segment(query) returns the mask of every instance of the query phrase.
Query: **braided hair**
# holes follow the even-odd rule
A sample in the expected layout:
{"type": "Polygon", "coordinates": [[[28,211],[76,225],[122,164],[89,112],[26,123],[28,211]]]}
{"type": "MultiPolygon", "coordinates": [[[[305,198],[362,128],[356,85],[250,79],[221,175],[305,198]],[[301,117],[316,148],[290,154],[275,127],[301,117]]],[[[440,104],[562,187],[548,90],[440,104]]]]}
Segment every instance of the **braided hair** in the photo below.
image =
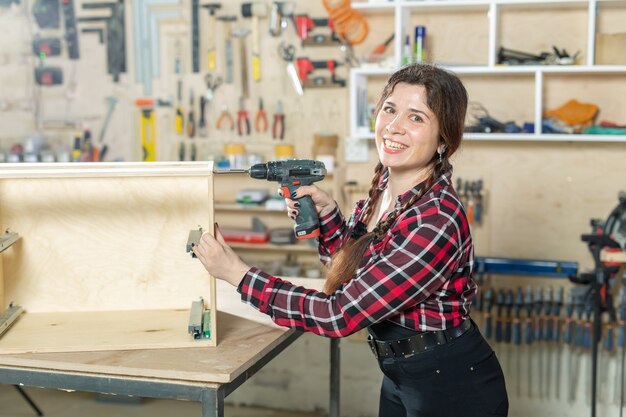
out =
{"type": "Polygon", "coordinates": [[[439,177],[453,168],[448,159],[459,147],[462,139],[467,103],[467,93],[461,81],[453,74],[430,64],[413,64],[402,68],[391,76],[383,90],[376,107],[375,114],[380,111],[384,102],[392,93],[396,85],[400,83],[424,86],[427,93],[427,104],[439,121],[439,142],[445,146],[442,153],[435,152],[430,162],[430,173],[416,194],[400,207],[395,209],[385,220],[379,221],[371,232],[367,232],[367,225],[375,214],[375,210],[382,191],[379,186],[382,177],[387,169],[380,162],[376,165],[368,195],[368,202],[360,222],[356,224],[351,237],[333,257],[323,291],[329,295],[353,278],[368,245],[374,240],[381,240],[393,225],[398,217],[416,203],[436,182],[439,177]]]}

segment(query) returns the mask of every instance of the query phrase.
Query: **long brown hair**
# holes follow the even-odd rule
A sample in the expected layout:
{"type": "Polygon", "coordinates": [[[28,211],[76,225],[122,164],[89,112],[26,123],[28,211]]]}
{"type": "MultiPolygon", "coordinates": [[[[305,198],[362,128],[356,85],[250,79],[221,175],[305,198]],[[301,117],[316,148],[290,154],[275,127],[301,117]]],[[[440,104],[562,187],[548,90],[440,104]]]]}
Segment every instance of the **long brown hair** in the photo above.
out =
{"type": "MultiPolygon", "coordinates": [[[[431,161],[432,168],[431,173],[419,191],[401,207],[393,212],[383,221],[379,222],[373,230],[357,238],[350,238],[333,257],[323,290],[328,294],[335,292],[340,286],[352,279],[362,259],[366,248],[373,239],[381,239],[399,216],[417,202],[434,184],[443,173],[453,169],[448,159],[459,147],[462,139],[468,99],[466,89],[457,76],[445,70],[429,64],[413,64],[400,69],[390,77],[381,94],[375,109],[375,115],[380,111],[384,102],[392,93],[397,84],[401,83],[424,86],[427,93],[427,104],[439,122],[439,141],[446,146],[441,156],[435,151],[431,161]]],[[[381,193],[379,186],[381,178],[385,172],[385,167],[379,162],[375,168],[368,196],[368,202],[361,220],[366,226],[371,219],[381,193]]]]}

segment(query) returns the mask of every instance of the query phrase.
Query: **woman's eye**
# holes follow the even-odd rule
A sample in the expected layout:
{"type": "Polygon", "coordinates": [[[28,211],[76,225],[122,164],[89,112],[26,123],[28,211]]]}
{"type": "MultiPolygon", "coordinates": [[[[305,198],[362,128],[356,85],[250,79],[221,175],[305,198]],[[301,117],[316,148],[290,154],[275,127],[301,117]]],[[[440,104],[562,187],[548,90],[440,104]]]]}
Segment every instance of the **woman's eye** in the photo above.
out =
{"type": "Polygon", "coordinates": [[[419,115],[413,114],[415,115],[411,115],[411,117],[410,117],[412,121],[418,122],[422,122],[423,120],[419,115]]]}
{"type": "Polygon", "coordinates": [[[383,111],[387,113],[394,113],[394,108],[389,106],[387,106],[383,108],[383,111]]]}

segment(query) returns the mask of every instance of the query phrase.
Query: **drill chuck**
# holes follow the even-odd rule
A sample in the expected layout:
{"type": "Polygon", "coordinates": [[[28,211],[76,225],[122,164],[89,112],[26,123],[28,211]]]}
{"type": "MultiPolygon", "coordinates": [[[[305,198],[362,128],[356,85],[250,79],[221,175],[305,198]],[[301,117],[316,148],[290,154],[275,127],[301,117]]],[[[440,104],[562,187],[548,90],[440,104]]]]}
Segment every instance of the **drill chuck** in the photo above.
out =
{"type": "Polygon", "coordinates": [[[268,169],[267,164],[263,163],[257,163],[259,164],[252,165],[249,171],[249,174],[251,178],[258,179],[268,179],[269,181],[268,174],[268,169]]]}

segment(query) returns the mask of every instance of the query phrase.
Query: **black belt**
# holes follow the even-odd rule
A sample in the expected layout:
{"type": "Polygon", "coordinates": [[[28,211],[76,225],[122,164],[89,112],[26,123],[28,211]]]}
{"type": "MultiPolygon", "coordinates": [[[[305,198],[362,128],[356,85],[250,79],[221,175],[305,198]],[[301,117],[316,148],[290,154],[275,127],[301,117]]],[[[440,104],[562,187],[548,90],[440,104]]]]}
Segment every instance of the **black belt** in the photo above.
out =
{"type": "Polygon", "coordinates": [[[409,357],[417,353],[422,352],[447,343],[457,338],[473,327],[471,319],[467,319],[460,325],[450,329],[420,333],[414,336],[404,339],[389,341],[382,341],[373,339],[371,335],[368,336],[368,343],[374,354],[377,358],[398,357],[409,357]]]}

